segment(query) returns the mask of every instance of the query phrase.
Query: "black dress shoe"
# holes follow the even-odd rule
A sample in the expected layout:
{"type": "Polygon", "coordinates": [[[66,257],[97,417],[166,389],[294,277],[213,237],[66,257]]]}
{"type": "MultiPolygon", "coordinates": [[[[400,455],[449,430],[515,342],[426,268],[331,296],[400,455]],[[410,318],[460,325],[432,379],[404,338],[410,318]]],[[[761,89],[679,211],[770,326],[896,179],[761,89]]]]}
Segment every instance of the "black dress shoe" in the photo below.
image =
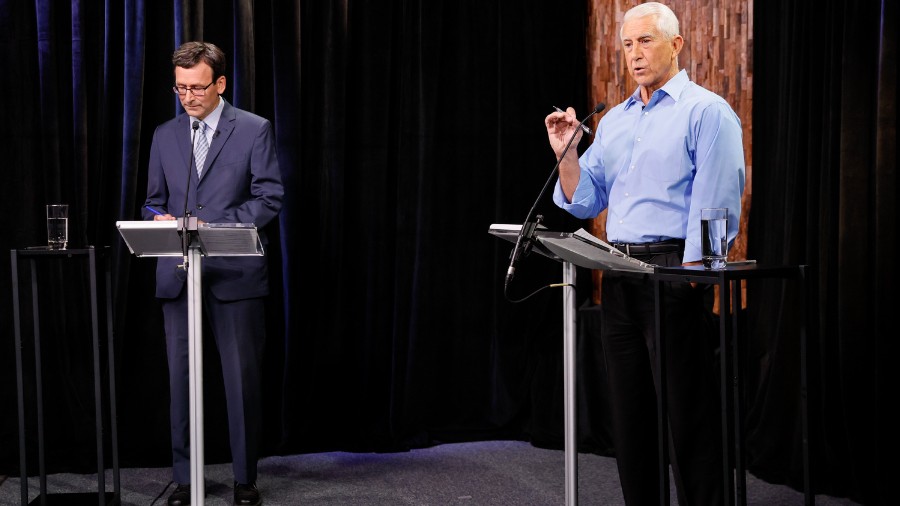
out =
{"type": "Polygon", "coordinates": [[[191,490],[189,484],[177,484],[176,488],[168,498],[168,506],[187,506],[191,504],[191,490]]]}
{"type": "Polygon", "coordinates": [[[255,484],[239,484],[235,482],[234,487],[234,506],[260,506],[262,503],[259,492],[255,484]]]}

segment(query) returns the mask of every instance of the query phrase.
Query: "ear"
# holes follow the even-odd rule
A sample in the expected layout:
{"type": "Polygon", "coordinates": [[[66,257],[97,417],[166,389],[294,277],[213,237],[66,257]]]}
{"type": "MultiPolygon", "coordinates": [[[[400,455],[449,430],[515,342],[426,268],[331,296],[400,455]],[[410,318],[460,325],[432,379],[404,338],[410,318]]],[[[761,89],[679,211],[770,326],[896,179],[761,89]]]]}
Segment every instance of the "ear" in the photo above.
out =
{"type": "Polygon", "coordinates": [[[673,59],[677,58],[684,44],[684,38],[680,35],[676,35],[671,41],[673,52],[673,59]]]}
{"type": "Polygon", "coordinates": [[[225,76],[221,76],[216,80],[216,84],[215,84],[217,91],[218,94],[221,95],[223,94],[226,88],[226,80],[225,76]]]}

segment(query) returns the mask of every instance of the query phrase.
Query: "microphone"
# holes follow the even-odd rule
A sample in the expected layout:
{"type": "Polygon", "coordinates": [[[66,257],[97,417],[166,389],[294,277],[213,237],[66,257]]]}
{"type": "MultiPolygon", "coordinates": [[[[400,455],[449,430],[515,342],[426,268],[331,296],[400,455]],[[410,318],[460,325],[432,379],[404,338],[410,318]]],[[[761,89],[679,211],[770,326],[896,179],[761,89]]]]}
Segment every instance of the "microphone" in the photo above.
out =
{"type": "Polygon", "coordinates": [[[183,255],[183,264],[178,267],[187,270],[189,262],[188,259],[189,237],[188,233],[189,223],[188,201],[191,172],[195,166],[194,148],[196,136],[200,126],[200,120],[194,120],[191,126],[192,130],[191,139],[191,143],[190,158],[188,166],[186,183],[185,188],[185,197],[182,217],[181,220],[181,228],[183,255]]]}
{"type": "Polygon", "coordinates": [[[183,217],[187,217],[188,213],[188,198],[191,175],[191,171],[195,166],[194,148],[196,136],[200,126],[200,120],[194,120],[191,126],[192,130],[191,139],[191,143],[190,158],[188,167],[186,184],[185,189],[185,198],[183,212],[183,217]]]}
{"type": "MultiPolygon", "coordinates": [[[[516,264],[520,258],[523,258],[529,254],[534,238],[534,232],[544,217],[540,214],[533,218],[536,207],[547,191],[551,184],[560,164],[578,133],[583,128],[585,123],[592,117],[605,109],[606,104],[600,101],[595,107],[578,125],[574,130],[572,135],[537,198],[531,208],[523,224],[520,229],[515,246],[511,254],[510,264],[505,279],[505,285],[508,285],[514,277],[516,264]]],[[[558,109],[554,105],[554,109],[558,109]]]]}

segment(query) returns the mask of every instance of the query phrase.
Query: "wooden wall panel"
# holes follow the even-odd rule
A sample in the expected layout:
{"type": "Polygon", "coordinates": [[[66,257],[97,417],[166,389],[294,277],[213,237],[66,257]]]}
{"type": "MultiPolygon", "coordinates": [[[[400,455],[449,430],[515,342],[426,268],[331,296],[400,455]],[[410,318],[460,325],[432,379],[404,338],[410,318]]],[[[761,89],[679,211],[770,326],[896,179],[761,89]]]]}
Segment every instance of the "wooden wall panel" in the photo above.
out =
{"type": "MultiPolygon", "coordinates": [[[[686,69],[691,80],[722,96],[735,110],[742,122],[747,181],[742,201],[742,211],[739,236],[729,254],[730,259],[746,259],[747,228],[752,192],[751,178],[752,172],[752,96],[753,74],[752,46],[753,40],[753,0],[670,0],[665,2],[679,18],[681,33],[685,40],[684,48],[679,56],[679,67],[686,69]]],[[[587,25],[587,58],[589,66],[589,95],[594,103],[605,102],[608,108],[623,101],[637,86],[628,73],[619,38],[619,30],[625,11],[642,2],[635,0],[592,0],[588,2],[587,25]]],[[[591,223],[591,232],[606,240],[605,211],[591,223]]],[[[600,276],[597,271],[594,286],[599,288],[600,276]]],[[[599,289],[595,288],[594,300],[599,303],[599,289]]],[[[602,113],[592,120],[594,128],[602,113]]]]}

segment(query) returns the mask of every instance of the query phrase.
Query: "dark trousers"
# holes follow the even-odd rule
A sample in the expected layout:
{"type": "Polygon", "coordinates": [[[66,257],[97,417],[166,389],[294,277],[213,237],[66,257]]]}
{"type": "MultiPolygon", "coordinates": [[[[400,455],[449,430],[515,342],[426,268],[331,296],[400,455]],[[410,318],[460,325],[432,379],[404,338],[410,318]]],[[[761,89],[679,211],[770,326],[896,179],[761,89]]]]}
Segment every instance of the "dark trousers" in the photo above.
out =
{"type": "MultiPolygon", "coordinates": [[[[263,300],[258,298],[233,301],[221,301],[216,299],[208,289],[203,291],[203,319],[210,325],[220,357],[225,389],[230,443],[233,464],[234,480],[239,483],[255,483],[257,476],[257,465],[261,433],[261,367],[265,336],[264,308],[263,300]]],[[[176,299],[162,301],[165,324],[171,402],[170,413],[173,459],[173,481],[182,484],[190,483],[189,342],[189,334],[186,290],[176,299]]],[[[204,343],[209,342],[205,335],[204,343]]]]}
{"type": "MultiPolygon", "coordinates": [[[[659,463],[656,398],[659,374],[656,365],[653,283],[649,280],[607,271],[602,278],[602,314],[601,337],[609,380],[613,439],[619,475],[625,502],[630,505],[659,505],[658,467],[659,463]]],[[[715,337],[708,308],[704,304],[704,284],[695,288],[687,283],[666,283],[662,295],[665,299],[667,394],[669,421],[670,457],[680,506],[704,506],[724,504],[720,424],[714,354],[715,337]]],[[[640,259],[659,265],[681,265],[680,253],[669,253],[640,259]]]]}

